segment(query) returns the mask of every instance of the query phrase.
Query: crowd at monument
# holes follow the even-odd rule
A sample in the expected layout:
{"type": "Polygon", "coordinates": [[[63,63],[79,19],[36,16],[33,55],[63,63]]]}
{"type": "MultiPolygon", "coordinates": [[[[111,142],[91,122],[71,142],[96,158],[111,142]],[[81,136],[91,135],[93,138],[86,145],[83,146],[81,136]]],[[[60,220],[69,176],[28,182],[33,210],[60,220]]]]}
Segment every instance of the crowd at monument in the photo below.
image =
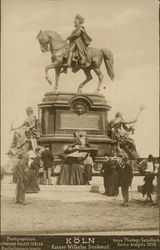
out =
{"type": "MultiPolygon", "coordinates": [[[[127,155],[120,155],[118,156],[114,153],[110,158],[107,154],[105,157],[106,157],[106,161],[101,169],[101,175],[103,176],[104,180],[104,188],[105,190],[104,195],[109,196],[118,196],[119,192],[119,187],[121,187],[121,191],[124,202],[124,203],[121,204],[124,206],[128,206],[129,194],[129,188],[131,188],[133,177],[133,171],[132,162],[129,160],[127,155]]],[[[144,183],[141,187],[141,191],[140,191],[145,199],[144,202],[145,203],[149,202],[153,202],[152,198],[153,190],[153,181],[156,177],[157,179],[157,187],[156,202],[154,203],[157,203],[159,195],[159,174],[160,170],[159,168],[159,164],[155,164],[155,161],[152,155],[149,155],[147,160],[145,160],[144,180],[143,178],[144,183]]]]}
{"type": "MultiPolygon", "coordinates": [[[[17,184],[15,203],[20,204],[25,204],[25,193],[38,193],[40,189],[39,185],[53,185],[53,178],[56,178],[56,185],[89,185],[93,175],[92,171],[94,168],[95,163],[89,153],[79,152],[78,147],[72,145],[72,150],[66,147],[64,151],[62,165],[55,167],[54,162],[54,158],[49,148],[49,145],[45,145],[45,148],[39,147],[35,149],[35,154],[30,154],[30,159],[28,154],[24,153],[18,154],[16,163],[14,167],[14,180],[17,184]],[[60,169],[56,172],[57,167],[60,169]]],[[[99,176],[103,176],[104,184],[104,191],[103,195],[111,197],[118,197],[120,189],[123,199],[122,206],[127,207],[129,199],[129,189],[131,188],[133,177],[133,168],[130,160],[129,160],[127,155],[117,155],[114,151],[111,156],[105,154],[105,161],[102,166],[99,176]]],[[[152,198],[153,190],[153,181],[155,177],[158,183],[159,177],[156,177],[155,173],[158,172],[157,176],[159,176],[159,170],[154,163],[154,159],[152,155],[149,155],[146,164],[144,179],[144,183],[141,187],[142,196],[145,197],[144,203],[153,202],[152,198]]],[[[159,202],[159,191],[157,187],[156,199],[155,203],[159,202]]]]}
{"type": "MultiPolygon", "coordinates": [[[[91,154],[92,148],[89,144],[86,131],[77,131],[73,133],[73,143],[65,146],[60,155],[61,162],[57,164],[54,160],[54,156],[49,144],[42,146],[37,145],[38,132],[36,118],[33,113],[33,109],[30,107],[26,109],[27,117],[22,125],[16,128],[11,128],[14,132],[13,140],[8,154],[14,158],[13,175],[13,181],[17,183],[15,203],[20,204],[25,204],[25,193],[38,193],[40,190],[40,185],[53,185],[53,179],[56,178],[54,182],[58,185],[90,185],[96,164],[94,155],[91,154]]],[[[112,197],[118,196],[120,188],[122,193],[123,201],[122,206],[127,207],[129,198],[129,190],[132,184],[133,176],[132,158],[138,159],[138,156],[133,138],[130,138],[130,132],[133,133],[133,125],[136,121],[136,120],[125,122],[121,113],[117,113],[111,121],[109,125],[109,132],[112,139],[117,142],[116,146],[112,148],[111,154],[106,153],[104,156],[104,160],[100,172],[100,176],[103,176],[104,184],[104,195],[112,197]],[[127,124],[132,124],[132,127],[127,127],[127,124]],[[126,146],[127,148],[128,156],[125,152],[126,146]]],[[[143,166],[144,181],[144,185],[141,186],[141,192],[144,197],[146,197],[145,202],[152,202],[153,185],[153,181],[155,177],[155,172],[158,172],[157,176],[159,176],[159,169],[155,163],[153,156],[149,155],[147,160],[143,161],[143,164],[138,164],[143,166]]],[[[157,188],[156,203],[159,199],[159,191],[157,188]]],[[[157,184],[159,179],[157,178],[157,184]]]]}

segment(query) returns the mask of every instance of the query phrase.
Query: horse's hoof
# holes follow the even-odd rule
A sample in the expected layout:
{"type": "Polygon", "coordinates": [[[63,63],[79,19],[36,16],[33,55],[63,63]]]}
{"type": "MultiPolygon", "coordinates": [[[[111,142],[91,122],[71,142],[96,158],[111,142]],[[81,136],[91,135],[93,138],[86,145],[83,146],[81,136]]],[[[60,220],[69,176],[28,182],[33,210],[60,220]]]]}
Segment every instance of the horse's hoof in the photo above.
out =
{"type": "Polygon", "coordinates": [[[52,84],[51,80],[47,77],[45,77],[45,78],[50,85],[52,85],[52,84]]]}
{"type": "Polygon", "coordinates": [[[52,85],[52,82],[47,80],[47,82],[50,84],[48,85],[52,85]]]}

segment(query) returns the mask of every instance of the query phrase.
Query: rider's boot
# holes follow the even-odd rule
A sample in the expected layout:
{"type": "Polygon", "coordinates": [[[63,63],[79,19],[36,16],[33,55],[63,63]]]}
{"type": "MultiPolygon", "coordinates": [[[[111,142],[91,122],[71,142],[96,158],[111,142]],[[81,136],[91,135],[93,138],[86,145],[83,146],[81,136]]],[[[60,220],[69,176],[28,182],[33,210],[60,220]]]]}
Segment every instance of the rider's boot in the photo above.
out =
{"type": "Polygon", "coordinates": [[[71,68],[72,58],[72,52],[69,52],[68,59],[67,58],[67,63],[62,66],[66,66],[70,68],[71,68]]]}
{"type": "Polygon", "coordinates": [[[65,73],[66,75],[67,71],[67,66],[64,66],[61,71],[60,73],[65,73]]]}

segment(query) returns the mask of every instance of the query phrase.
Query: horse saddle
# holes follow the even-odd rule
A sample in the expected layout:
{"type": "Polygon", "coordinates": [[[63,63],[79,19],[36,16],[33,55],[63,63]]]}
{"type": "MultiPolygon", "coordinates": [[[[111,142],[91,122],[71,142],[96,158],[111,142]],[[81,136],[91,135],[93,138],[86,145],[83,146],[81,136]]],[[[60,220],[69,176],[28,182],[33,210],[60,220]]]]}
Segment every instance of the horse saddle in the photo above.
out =
{"type": "MultiPolygon", "coordinates": [[[[78,71],[81,68],[85,68],[89,66],[90,66],[91,62],[89,62],[87,52],[87,47],[86,50],[86,59],[84,64],[82,64],[82,59],[79,54],[78,49],[75,49],[72,53],[72,72],[74,72],[74,73],[78,71]]],[[[66,48],[64,58],[64,64],[66,63],[69,55],[69,48],[66,48]]]]}

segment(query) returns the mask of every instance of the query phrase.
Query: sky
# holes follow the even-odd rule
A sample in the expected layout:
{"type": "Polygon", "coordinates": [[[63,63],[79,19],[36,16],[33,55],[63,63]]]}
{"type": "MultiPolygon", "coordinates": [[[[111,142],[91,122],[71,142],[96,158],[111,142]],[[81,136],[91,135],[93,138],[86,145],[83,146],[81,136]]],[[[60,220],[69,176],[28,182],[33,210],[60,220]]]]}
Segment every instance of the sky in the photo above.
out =
{"type": "MultiPolygon", "coordinates": [[[[115,79],[112,83],[108,76],[103,63],[102,70],[104,77],[103,84],[106,88],[100,92],[105,95],[108,104],[113,107],[109,113],[109,120],[111,120],[115,113],[119,111],[123,113],[124,119],[129,120],[135,118],[141,105],[145,105],[145,109],[141,114],[138,121],[135,126],[136,131],[135,138],[138,151],[141,157],[146,157],[150,153],[158,157],[159,147],[159,69],[158,58],[159,52],[158,41],[159,37],[158,28],[158,0],[79,0],[27,0],[3,0],[1,8],[2,27],[1,40],[1,147],[1,157],[2,163],[7,161],[7,152],[12,138],[11,125],[16,126],[21,124],[25,117],[25,110],[27,106],[32,106],[37,114],[37,104],[40,103],[45,93],[52,90],[54,86],[50,86],[44,77],[44,69],[46,65],[50,64],[50,54],[41,52],[36,36],[40,30],[54,30],[65,39],[71,33],[74,28],[73,22],[76,14],[81,14],[85,19],[84,25],[88,33],[93,39],[91,46],[99,48],[106,48],[112,51],[114,58],[115,79]]],[[[60,75],[59,88],[60,91],[77,91],[78,86],[84,79],[84,73],[80,71],[74,74],[69,71],[68,75],[64,74],[60,75]]],[[[84,88],[84,92],[92,93],[96,89],[98,80],[94,72],[92,72],[93,78],[84,88]]],[[[49,75],[54,80],[54,71],[52,70],[49,75]]]]}

